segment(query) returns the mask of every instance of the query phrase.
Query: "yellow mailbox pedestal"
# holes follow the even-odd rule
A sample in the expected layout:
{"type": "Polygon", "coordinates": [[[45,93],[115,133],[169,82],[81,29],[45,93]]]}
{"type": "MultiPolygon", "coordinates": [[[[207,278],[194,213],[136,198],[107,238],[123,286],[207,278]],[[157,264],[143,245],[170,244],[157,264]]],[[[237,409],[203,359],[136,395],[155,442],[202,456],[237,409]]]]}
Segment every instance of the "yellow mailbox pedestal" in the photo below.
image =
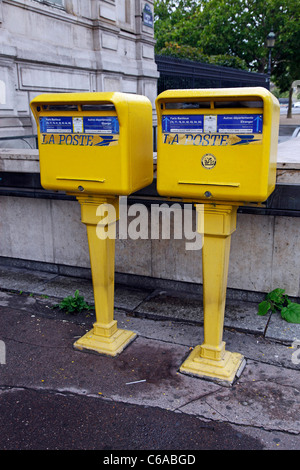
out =
{"type": "Polygon", "coordinates": [[[150,184],[153,178],[152,105],[146,97],[132,94],[113,92],[101,93],[69,93],[40,95],[31,102],[31,107],[37,123],[39,149],[41,184],[46,189],[57,191],[64,191],[76,197],[81,206],[81,219],[87,229],[94,294],[96,319],[92,330],[74,343],[75,348],[112,356],[119,354],[137,335],[133,332],[117,328],[117,323],[114,319],[114,277],[115,243],[114,229],[119,216],[119,195],[128,195],[150,184]]]}
{"type": "Polygon", "coordinates": [[[279,120],[279,102],[268,90],[258,87],[253,88],[177,90],[168,90],[157,96],[156,105],[158,120],[157,145],[157,190],[162,195],[196,203],[196,209],[202,216],[197,219],[205,223],[197,228],[204,237],[203,250],[203,296],[204,318],[204,343],[195,348],[180,368],[182,372],[231,384],[241,372],[245,364],[244,357],[240,354],[227,351],[223,339],[223,330],[231,234],[236,230],[237,206],[252,203],[263,203],[275,188],[277,151],[279,120]]]}
{"type": "Polygon", "coordinates": [[[101,229],[104,235],[106,230],[110,230],[113,234],[119,215],[119,202],[118,198],[108,198],[101,196],[76,196],[81,206],[81,220],[86,225],[89,248],[95,304],[96,320],[92,330],[74,343],[74,347],[79,350],[90,350],[102,354],[112,356],[116,356],[135,339],[136,335],[134,332],[117,328],[117,321],[114,320],[114,290],[115,248],[115,238],[110,236],[100,239],[97,230],[101,229]],[[102,220],[97,215],[98,208],[101,208],[102,220]],[[108,214],[106,217],[106,209],[108,214]]]}
{"type": "Polygon", "coordinates": [[[204,235],[204,239],[202,251],[203,281],[204,336],[204,341],[202,345],[196,346],[190,355],[182,365],[180,370],[188,374],[203,376],[232,383],[237,375],[241,373],[245,365],[244,357],[238,353],[233,353],[225,350],[225,343],[222,339],[223,335],[224,314],[225,308],[227,280],[230,250],[231,234],[236,230],[236,222],[237,206],[223,205],[196,204],[196,210],[202,214],[197,220],[204,222],[204,227],[198,227],[198,231],[204,235]]]}

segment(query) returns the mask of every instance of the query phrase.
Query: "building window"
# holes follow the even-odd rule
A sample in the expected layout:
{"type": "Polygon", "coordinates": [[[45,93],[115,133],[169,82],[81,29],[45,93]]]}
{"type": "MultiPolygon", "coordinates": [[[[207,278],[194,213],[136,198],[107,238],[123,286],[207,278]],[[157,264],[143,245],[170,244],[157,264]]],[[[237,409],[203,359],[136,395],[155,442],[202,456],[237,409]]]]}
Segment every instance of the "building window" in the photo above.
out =
{"type": "Polygon", "coordinates": [[[131,21],[131,0],[117,0],[117,4],[116,5],[119,22],[120,21],[123,25],[128,24],[130,25],[131,21]]]}
{"type": "Polygon", "coordinates": [[[44,4],[60,6],[63,7],[64,5],[64,0],[35,0],[37,1],[44,4]]]}

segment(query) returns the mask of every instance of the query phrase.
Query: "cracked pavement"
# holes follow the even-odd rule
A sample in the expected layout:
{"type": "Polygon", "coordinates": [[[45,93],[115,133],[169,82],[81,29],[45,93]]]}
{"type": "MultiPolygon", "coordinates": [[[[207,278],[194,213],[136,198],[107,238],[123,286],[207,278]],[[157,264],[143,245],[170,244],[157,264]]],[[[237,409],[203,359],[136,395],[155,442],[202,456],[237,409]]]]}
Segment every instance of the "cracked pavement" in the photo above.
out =
{"type": "Polygon", "coordinates": [[[112,358],[73,350],[73,343],[90,329],[95,319],[93,314],[68,315],[51,307],[66,295],[71,295],[78,288],[88,302],[92,302],[91,281],[3,267],[0,274],[0,340],[5,343],[6,363],[0,365],[0,411],[2,418],[0,449],[50,448],[153,449],[275,449],[290,450],[299,449],[300,417],[300,364],[292,361],[293,343],[300,336],[299,325],[288,324],[281,319],[258,317],[256,313],[257,304],[229,300],[226,310],[224,338],[228,350],[243,354],[246,359],[246,367],[237,381],[230,387],[206,380],[181,374],[179,368],[191,349],[202,342],[203,330],[200,297],[178,292],[149,291],[117,285],[115,292],[115,317],[119,327],[137,332],[138,336],[118,357],[112,358]],[[105,439],[99,435],[93,416],[100,420],[105,439]],[[75,419],[70,402],[81,416],[75,419]],[[76,432],[71,433],[72,426],[76,427],[76,432]]]}

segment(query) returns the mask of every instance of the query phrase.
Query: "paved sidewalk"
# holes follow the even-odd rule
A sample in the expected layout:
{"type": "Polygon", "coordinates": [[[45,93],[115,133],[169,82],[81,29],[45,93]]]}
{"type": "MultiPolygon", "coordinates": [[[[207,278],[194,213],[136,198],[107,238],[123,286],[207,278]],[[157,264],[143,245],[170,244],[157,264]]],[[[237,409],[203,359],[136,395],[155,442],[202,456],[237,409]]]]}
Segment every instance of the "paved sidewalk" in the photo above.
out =
{"type": "Polygon", "coordinates": [[[287,109],[286,112],[282,113],[280,113],[280,125],[295,125],[300,126],[300,114],[295,114],[295,112],[292,112],[292,116],[291,118],[287,118],[286,116],[287,112],[287,109]]]}
{"type": "Polygon", "coordinates": [[[300,136],[297,136],[299,137],[289,139],[284,142],[279,143],[278,146],[278,150],[277,159],[278,163],[300,163],[300,136]]]}
{"type": "Polygon", "coordinates": [[[299,433],[300,429],[299,409],[300,367],[296,350],[291,347],[294,340],[300,337],[300,325],[288,324],[274,314],[271,318],[257,316],[257,304],[237,301],[227,302],[224,336],[228,350],[243,353],[247,363],[242,375],[231,388],[210,381],[184,375],[178,372],[180,366],[193,347],[202,342],[203,334],[201,297],[177,292],[149,291],[116,286],[115,295],[115,316],[119,327],[136,331],[139,337],[118,357],[112,358],[80,352],[73,349],[73,343],[92,327],[95,318],[92,314],[68,315],[51,307],[64,297],[73,294],[77,288],[89,303],[93,301],[91,281],[54,275],[48,273],[2,267],[0,274],[0,340],[5,343],[6,361],[0,367],[0,410],[1,416],[0,449],[117,449],[140,450],[256,449],[300,449],[299,433]]]}
{"type": "Polygon", "coordinates": [[[300,164],[300,136],[293,138],[292,135],[296,128],[300,128],[300,114],[293,114],[292,118],[287,118],[285,114],[280,114],[280,133],[278,149],[277,161],[280,163],[293,163],[300,164]]]}

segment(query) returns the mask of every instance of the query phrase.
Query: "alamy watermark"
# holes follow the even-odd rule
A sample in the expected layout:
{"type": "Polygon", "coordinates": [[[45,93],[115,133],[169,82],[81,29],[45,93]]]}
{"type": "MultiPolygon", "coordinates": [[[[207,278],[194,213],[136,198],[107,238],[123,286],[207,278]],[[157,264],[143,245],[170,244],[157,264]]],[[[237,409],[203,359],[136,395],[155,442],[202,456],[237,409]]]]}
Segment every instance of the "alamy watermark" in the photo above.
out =
{"type": "Polygon", "coordinates": [[[0,365],[2,365],[6,364],[6,346],[4,342],[5,341],[0,340],[0,365]]]}
{"type": "Polygon", "coordinates": [[[169,240],[172,238],[176,240],[185,239],[185,249],[189,251],[202,249],[203,244],[204,210],[200,209],[205,206],[200,204],[197,211],[192,211],[194,205],[174,203],[170,205],[165,203],[161,204],[152,203],[149,210],[145,204],[137,203],[128,205],[127,197],[120,197],[119,210],[119,229],[117,234],[115,224],[113,223],[116,219],[116,210],[114,205],[106,203],[98,205],[96,215],[102,217],[98,224],[96,229],[98,238],[103,239],[109,238],[130,239],[134,240],[141,239],[156,239],[169,240]]]}

